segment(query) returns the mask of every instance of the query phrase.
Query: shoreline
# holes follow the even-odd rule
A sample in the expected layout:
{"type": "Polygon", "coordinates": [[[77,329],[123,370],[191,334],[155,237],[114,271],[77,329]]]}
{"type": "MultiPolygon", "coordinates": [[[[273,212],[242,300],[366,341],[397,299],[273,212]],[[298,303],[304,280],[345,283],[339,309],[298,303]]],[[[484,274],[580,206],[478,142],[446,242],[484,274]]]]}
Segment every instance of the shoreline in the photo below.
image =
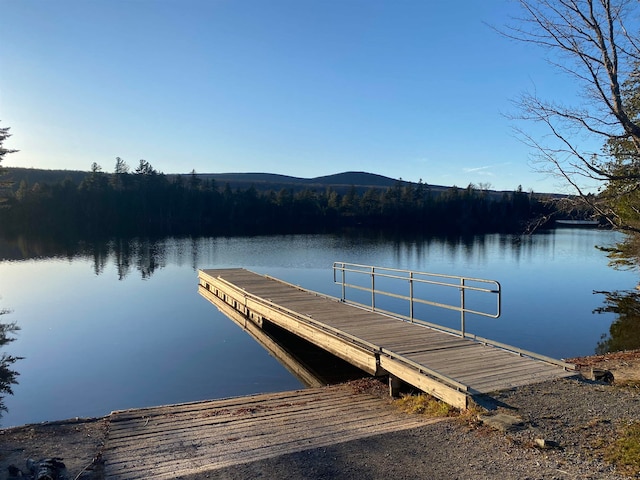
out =
{"type": "MultiPolygon", "coordinates": [[[[261,475],[273,478],[335,478],[356,479],[365,474],[371,478],[401,478],[424,475],[439,478],[485,478],[489,476],[501,476],[503,480],[522,478],[530,475],[539,478],[587,478],[610,479],[631,478],[606,460],[606,445],[618,434],[620,426],[631,421],[640,422],[640,350],[566,359],[575,362],[583,372],[592,368],[610,370],[615,378],[613,385],[583,380],[561,380],[532,385],[498,393],[495,398],[500,406],[496,411],[521,418],[524,427],[515,431],[498,431],[470,417],[449,419],[401,432],[393,432],[318,448],[308,449],[225,468],[217,469],[181,478],[248,478],[261,475]],[[542,449],[534,445],[538,437],[559,448],[542,449]],[[343,464],[339,471],[335,470],[336,460],[343,464]],[[445,448],[453,441],[457,448],[445,448]],[[393,458],[394,469],[389,466],[389,458],[393,458]]],[[[109,416],[94,418],[76,418],[11,427],[0,430],[0,479],[12,477],[5,476],[9,465],[15,465],[23,470],[27,459],[62,457],[71,479],[100,480],[105,479],[102,454],[109,439],[109,416]]]]}
{"type": "MultiPolygon", "coordinates": [[[[614,375],[616,382],[620,383],[636,377],[640,382],[640,349],[629,350],[596,355],[584,356],[561,359],[568,363],[572,363],[578,365],[578,372],[585,375],[591,367],[607,370],[611,370],[614,375]]],[[[110,416],[114,411],[103,416],[93,417],[71,417],[66,419],[46,420],[39,422],[28,423],[6,427],[0,427],[0,436],[5,431],[30,427],[48,425],[60,425],[78,423],[86,423],[104,420],[110,416]]],[[[225,397],[189,402],[180,402],[185,404],[201,402],[213,400],[221,400],[231,398],[240,398],[257,394],[249,394],[232,397],[225,397]]],[[[125,410],[131,410],[158,407],[158,405],[151,406],[128,409],[125,410]]]]}

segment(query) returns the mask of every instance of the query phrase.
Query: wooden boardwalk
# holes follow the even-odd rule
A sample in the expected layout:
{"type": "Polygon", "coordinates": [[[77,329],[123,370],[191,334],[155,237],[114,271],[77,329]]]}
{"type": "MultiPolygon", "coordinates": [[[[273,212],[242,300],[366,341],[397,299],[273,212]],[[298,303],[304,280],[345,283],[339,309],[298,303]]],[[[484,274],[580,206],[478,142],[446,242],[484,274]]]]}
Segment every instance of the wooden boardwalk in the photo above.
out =
{"type": "Polygon", "coordinates": [[[576,374],[575,366],[544,357],[537,358],[515,351],[461,337],[439,330],[363,309],[317,293],[265,276],[242,269],[219,269],[199,271],[199,292],[239,324],[248,328],[261,327],[264,322],[271,322],[323,348],[371,374],[378,375],[388,374],[393,378],[400,379],[457,407],[466,408],[471,397],[478,395],[576,374]]]}
{"type": "Polygon", "coordinates": [[[114,412],[109,416],[110,428],[103,455],[106,480],[173,479],[199,474],[203,475],[212,470],[314,448],[318,448],[380,434],[413,428],[440,421],[422,416],[400,413],[386,400],[368,393],[362,393],[348,384],[330,387],[185,404],[114,412]]]}

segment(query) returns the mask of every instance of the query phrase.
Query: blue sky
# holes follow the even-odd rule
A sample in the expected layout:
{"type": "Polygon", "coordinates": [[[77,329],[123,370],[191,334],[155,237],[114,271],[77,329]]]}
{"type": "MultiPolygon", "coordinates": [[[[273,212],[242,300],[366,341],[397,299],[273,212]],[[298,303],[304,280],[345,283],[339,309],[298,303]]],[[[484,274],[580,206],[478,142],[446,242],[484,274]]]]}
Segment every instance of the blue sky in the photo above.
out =
{"type": "Polygon", "coordinates": [[[4,145],[21,151],[4,158],[3,166],[88,170],[94,161],[110,172],[118,155],[134,168],[142,158],[164,173],[211,172],[268,172],[309,178],[346,171],[366,171],[396,178],[442,185],[491,184],[492,188],[512,190],[519,186],[539,192],[561,191],[557,181],[535,171],[529,161],[531,150],[513,135],[513,122],[503,115],[513,111],[512,102],[521,92],[535,90],[555,96],[572,95],[572,86],[543,60],[543,52],[497,35],[487,24],[502,26],[518,11],[510,0],[316,0],[0,0],[0,126],[11,128],[12,137],[4,145]]]}

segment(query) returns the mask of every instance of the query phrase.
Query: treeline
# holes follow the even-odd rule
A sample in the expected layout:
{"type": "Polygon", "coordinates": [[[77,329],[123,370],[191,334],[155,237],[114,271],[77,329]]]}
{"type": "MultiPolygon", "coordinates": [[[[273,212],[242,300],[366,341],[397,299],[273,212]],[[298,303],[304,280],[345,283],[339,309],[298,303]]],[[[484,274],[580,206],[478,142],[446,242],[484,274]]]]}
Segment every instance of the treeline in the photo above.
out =
{"type": "Polygon", "coordinates": [[[142,161],[133,174],[124,169],[108,175],[95,165],[90,173],[79,183],[70,178],[54,184],[28,184],[24,181],[13,191],[4,208],[0,209],[0,230],[8,234],[41,234],[90,236],[119,235],[190,235],[304,233],[332,231],[344,227],[367,227],[379,229],[440,234],[457,234],[499,232],[520,232],[532,219],[549,216],[551,207],[536,196],[520,191],[498,194],[470,186],[464,189],[453,187],[443,193],[433,193],[427,184],[398,181],[394,186],[386,189],[374,188],[360,191],[354,187],[342,195],[330,188],[320,191],[313,189],[295,191],[288,189],[258,191],[255,187],[232,190],[228,184],[221,186],[210,180],[202,180],[195,172],[188,176],[168,176],[158,172],[147,162],[142,161]]]}

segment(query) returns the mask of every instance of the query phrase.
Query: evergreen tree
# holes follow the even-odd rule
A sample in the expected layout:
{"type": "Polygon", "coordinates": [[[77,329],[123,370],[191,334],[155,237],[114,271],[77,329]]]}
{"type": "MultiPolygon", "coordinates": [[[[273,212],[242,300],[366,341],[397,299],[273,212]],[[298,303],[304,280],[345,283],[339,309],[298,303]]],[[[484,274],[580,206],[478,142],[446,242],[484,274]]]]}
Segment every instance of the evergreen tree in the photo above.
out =
{"type": "Polygon", "coordinates": [[[6,202],[6,198],[9,192],[9,187],[11,186],[11,182],[7,180],[3,180],[4,175],[6,174],[6,170],[2,166],[1,164],[5,156],[5,155],[16,152],[18,151],[14,149],[8,149],[3,146],[4,142],[12,135],[9,133],[10,127],[2,127],[0,130],[0,203],[6,202]]]}
{"type": "MultiPolygon", "coordinates": [[[[12,385],[16,384],[18,373],[10,367],[22,357],[11,356],[4,352],[0,356],[0,411],[7,411],[4,401],[5,394],[13,394],[12,385]]],[[[20,328],[14,323],[0,323],[0,348],[14,341],[15,337],[9,336],[13,333],[17,332],[20,328]]],[[[0,317],[10,312],[5,309],[0,309],[0,317]]]]}
{"type": "MultiPolygon", "coordinates": [[[[4,404],[4,394],[12,394],[12,385],[16,383],[17,372],[10,368],[20,357],[13,356],[3,352],[0,356],[0,411],[6,411],[6,407],[4,404]]],[[[16,339],[10,335],[14,333],[20,329],[15,323],[0,323],[0,349],[16,339]]],[[[11,136],[8,132],[10,127],[0,128],[0,163],[7,154],[16,152],[17,150],[8,149],[3,146],[4,141],[11,136]]],[[[9,310],[4,309],[0,309],[0,317],[9,313],[9,310]]],[[[4,174],[0,165],[0,177],[4,174]]],[[[0,189],[4,186],[0,182],[0,189]]]]}

